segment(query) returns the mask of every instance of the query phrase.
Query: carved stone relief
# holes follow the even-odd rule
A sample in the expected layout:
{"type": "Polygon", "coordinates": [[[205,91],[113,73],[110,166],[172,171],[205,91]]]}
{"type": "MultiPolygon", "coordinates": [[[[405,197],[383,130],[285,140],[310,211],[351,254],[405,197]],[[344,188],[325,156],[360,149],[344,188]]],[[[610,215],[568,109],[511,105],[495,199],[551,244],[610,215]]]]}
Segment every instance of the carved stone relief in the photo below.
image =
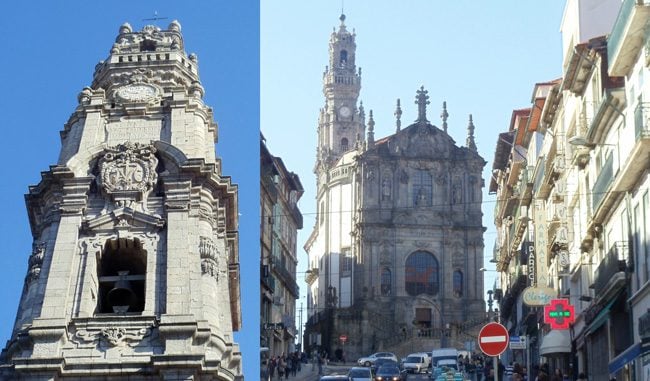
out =
{"type": "Polygon", "coordinates": [[[218,249],[216,245],[213,240],[207,237],[200,236],[199,251],[201,259],[201,266],[202,274],[206,274],[211,276],[215,278],[215,280],[219,281],[219,263],[218,258],[220,254],[218,249]]]}
{"type": "Polygon", "coordinates": [[[79,329],[69,334],[70,341],[82,347],[95,347],[101,340],[114,347],[119,346],[128,346],[132,347],[136,345],[146,337],[151,335],[152,328],[119,327],[109,326],[109,327],[86,329],[79,329]]]}
{"type": "Polygon", "coordinates": [[[26,278],[26,283],[30,283],[35,280],[39,278],[44,257],[46,246],[44,242],[34,242],[32,252],[28,260],[28,272],[26,278]]]}
{"type": "Polygon", "coordinates": [[[116,146],[107,148],[103,156],[99,161],[100,174],[97,181],[101,187],[113,200],[116,207],[131,207],[133,203],[145,199],[148,192],[156,184],[157,178],[156,168],[158,161],[155,155],[156,149],[152,144],[144,145],[137,143],[128,142],[116,146]]]}

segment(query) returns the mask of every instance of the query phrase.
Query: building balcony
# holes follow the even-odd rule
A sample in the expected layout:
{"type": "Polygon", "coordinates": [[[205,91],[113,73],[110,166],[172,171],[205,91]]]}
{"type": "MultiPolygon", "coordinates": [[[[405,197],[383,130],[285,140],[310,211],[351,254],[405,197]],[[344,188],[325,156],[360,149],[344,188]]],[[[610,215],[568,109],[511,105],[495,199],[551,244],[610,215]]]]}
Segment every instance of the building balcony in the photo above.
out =
{"type": "Polygon", "coordinates": [[[303,227],[303,217],[297,206],[298,205],[292,205],[289,207],[291,215],[296,223],[297,229],[302,229],[303,227]]]}
{"type": "Polygon", "coordinates": [[[638,56],[639,51],[643,46],[645,35],[645,26],[650,16],[650,0],[624,0],[622,4],[617,18],[608,39],[607,47],[608,53],[609,74],[612,76],[622,76],[626,75],[633,65],[638,56]]]}
{"type": "Polygon", "coordinates": [[[597,213],[598,209],[601,205],[601,204],[613,181],[613,156],[611,153],[606,160],[601,170],[594,183],[592,190],[592,210],[595,216],[597,213]]]}
{"type": "Polygon", "coordinates": [[[586,137],[588,141],[598,144],[598,143],[602,143],[605,136],[615,121],[621,114],[619,110],[625,103],[625,90],[621,83],[621,87],[604,90],[603,98],[597,106],[594,117],[587,123],[587,133],[586,137]]]}
{"type": "Polygon", "coordinates": [[[621,159],[620,167],[614,176],[613,171],[613,158],[611,154],[607,160],[592,190],[592,217],[589,222],[588,231],[592,231],[597,226],[603,223],[606,216],[622,198],[625,192],[634,188],[644,172],[650,165],[650,103],[642,103],[634,110],[635,138],[632,146],[619,153],[624,155],[621,159]]]}
{"type": "Polygon", "coordinates": [[[627,242],[619,241],[614,244],[600,263],[597,268],[595,274],[593,287],[596,295],[602,300],[607,300],[625,284],[626,257],[629,255],[627,242]]]}
{"type": "Polygon", "coordinates": [[[273,203],[277,202],[278,195],[278,191],[277,186],[274,180],[274,176],[273,176],[269,174],[263,174],[261,178],[262,187],[263,191],[264,189],[268,194],[273,203]]]}
{"type": "Polygon", "coordinates": [[[317,280],[319,275],[319,269],[317,268],[312,268],[308,270],[307,270],[304,278],[306,283],[310,285],[314,283],[313,282],[317,280]]]}
{"type": "Polygon", "coordinates": [[[297,298],[299,297],[299,287],[296,282],[295,275],[288,271],[285,267],[280,264],[275,264],[275,262],[272,266],[273,271],[278,275],[280,279],[284,284],[288,291],[297,298]]]}

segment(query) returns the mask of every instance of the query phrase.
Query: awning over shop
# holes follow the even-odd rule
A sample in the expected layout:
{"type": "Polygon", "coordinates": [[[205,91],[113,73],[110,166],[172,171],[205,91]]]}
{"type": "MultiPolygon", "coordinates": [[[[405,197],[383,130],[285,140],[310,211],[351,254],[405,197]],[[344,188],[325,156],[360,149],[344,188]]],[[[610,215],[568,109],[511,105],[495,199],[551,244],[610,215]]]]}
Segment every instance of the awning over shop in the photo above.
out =
{"type": "Polygon", "coordinates": [[[550,356],[555,354],[566,353],[571,353],[571,342],[570,335],[568,330],[551,330],[548,334],[543,337],[542,343],[539,349],[540,355],[545,356],[550,356]]]}
{"type": "Polygon", "coordinates": [[[608,370],[610,374],[614,374],[622,368],[628,363],[636,359],[640,355],[641,351],[641,343],[636,343],[629,347],[624,351],[609,362],[608,366],[608,370]]]}
{"type": "Polygon", "coordinates": [[[587,328],[587,334],[591,334],[595,332],[599,328],[609,319],[609,313],[612,306],[616,301],[618,299],[615,297],[606,304],[599,312],[596,317],[592,320],[587,328]]]}

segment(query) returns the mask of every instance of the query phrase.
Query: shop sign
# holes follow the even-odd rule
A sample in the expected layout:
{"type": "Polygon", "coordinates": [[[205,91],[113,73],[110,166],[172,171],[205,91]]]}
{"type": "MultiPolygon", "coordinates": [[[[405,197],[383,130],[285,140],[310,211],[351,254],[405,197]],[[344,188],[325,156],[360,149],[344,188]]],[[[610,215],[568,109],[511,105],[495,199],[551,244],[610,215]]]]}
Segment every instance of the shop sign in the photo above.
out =
{"type": "Polygon", "coordinates": [[[551,300],[557,296],[557,292],[553,288],[545,287],[528,287],[523,291],[522,296],[523,302],[528,306],[544,306],[550,303],[551,300]]]}
{"type": "Polygon", "coordinates": [[[567,299],[555,299],[551,300],[550,304],[544,307],[544,322],[550,324],[551,328],[559,330],[564,329],[568,329],[570,325],[575,322],[575,310],[573,305],[570,305],[567,299]]]}

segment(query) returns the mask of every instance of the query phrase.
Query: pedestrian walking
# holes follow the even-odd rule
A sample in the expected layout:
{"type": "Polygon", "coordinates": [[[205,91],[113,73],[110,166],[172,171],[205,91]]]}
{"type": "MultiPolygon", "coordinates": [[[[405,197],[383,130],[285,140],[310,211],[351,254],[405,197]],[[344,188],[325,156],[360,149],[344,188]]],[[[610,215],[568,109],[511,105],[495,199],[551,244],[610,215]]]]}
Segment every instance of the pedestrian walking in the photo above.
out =
{"type": "Polygon", "coordinates": [[[323,361],[324,361],[323,357],[319,354],[317,356],[318,374],[320,376],[324,375],[323,374],[323,361]]]}

